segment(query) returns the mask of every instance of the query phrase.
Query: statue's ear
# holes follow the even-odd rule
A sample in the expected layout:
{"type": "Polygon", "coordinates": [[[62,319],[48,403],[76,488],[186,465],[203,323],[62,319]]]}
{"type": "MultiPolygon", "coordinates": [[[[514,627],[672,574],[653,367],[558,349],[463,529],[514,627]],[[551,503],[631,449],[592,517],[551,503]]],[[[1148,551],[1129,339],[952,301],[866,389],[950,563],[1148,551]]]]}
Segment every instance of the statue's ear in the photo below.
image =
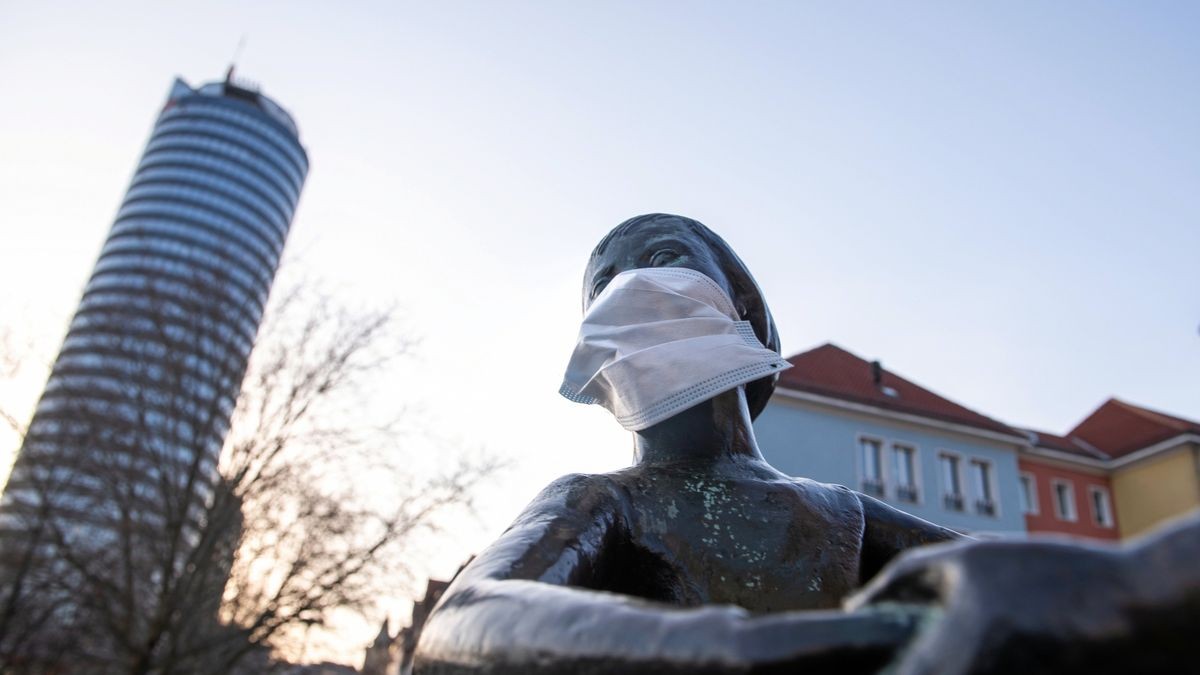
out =
{"type": "MultiPolygon", "coordinates": [[[[746,385],[745,390],[748,408],[752,420],[757,418],[760,413],[764,410],[775,389],[779,376],[778,371],[766,377],[751,382],[746,385]]],[[[773,321],[768,311],[765,316],[766,330],[769,336],[769,340],[763,340],[764,346],[779,354],[780,345],[773,321]]],[[[755,325],[756,335],[759,331],[755,325]]]]}
{"type": "MultiPolygon", "coordinates": [[[[777,353],[781,353],[781,345],[774,321],[760,288],[739,260],[737,273],[732,275],[731,284],[737,296],[736,302],[741,318],[749,321],[761,343],[767,348],[777,353]]],[[[777,372],[747,384],[745,390],[749,410],[752,419],[756,418],[766,406],[773,392],[779,376],[777,372]]]]}

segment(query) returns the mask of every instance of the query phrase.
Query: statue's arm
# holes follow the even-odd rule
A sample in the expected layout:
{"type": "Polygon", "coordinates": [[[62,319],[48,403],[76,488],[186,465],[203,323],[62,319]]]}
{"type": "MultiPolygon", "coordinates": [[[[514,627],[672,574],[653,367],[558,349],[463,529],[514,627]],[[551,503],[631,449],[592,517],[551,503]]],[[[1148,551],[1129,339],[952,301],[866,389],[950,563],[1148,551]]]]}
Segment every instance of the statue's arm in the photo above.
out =
{"type": "Polygon", "coordinates": [[[939,608],[888,672],[949,675],[991,675],[997,673],[1196,673],[1195,627],[1200,618],[1200,518],[1199,514],[1129,545],[1086,544],[1051,538],[986,541],[931,547],[902,555],[847,604],[853,610],[896,603],[924,604],[939,608]]]}
{"type": "Polygon", "coordinates": [[[675,652],[694,649],[697,639],[707,643],[712,657],[733,660],[734,652],[720,653],[731,647],[730,622],[719,617],[740,615],[741,611],[729,608],[673,613],[633,597],[587,589],[604,563],[605,544],[620,533],[623,506],[619,491],[605,476],[566,476],[547,487],[496,542],[479,555],[455,580],[423,628],[416,654],[416,672],[422,675],[452,673],[574,672],[580,668],[602,666],[606,660],[615,660],[613,666],[669,657],[675,652]],[[702,614],[707,634],[687,638],[679,628],[702,614]]]}
{"type": "Polygon", "coordinates": [[[870,612],[852,615],[836,612],[787,613],[754,618],[746,611],[730,605],[678,608],[624,595],[584,588],[604,561],[605,541],[622,534],[624,505],[617,489],[604,476],[563,478],[548,487],[492,546],[479,555],[456,579],[426,623],[415,654],[418,675],[458,673],[562,673],[595,672],[647,673],[676,672],[743,673],[753,664],[815,665],[837,655],[845,673],[872,672],[912,633],[913,622],[892,614],[881,620],[870,612]]]}
{"type": "Polygon", "coordinates": [[[857,494],[863,508],[864,524],[862,555],[860,565],[860,577],[863,584],[871,579],[891,560],[906,550],[923,545],[971,538],[952,530],[939,526],[890,506],[883,502],[866,495],[857,494]]]}

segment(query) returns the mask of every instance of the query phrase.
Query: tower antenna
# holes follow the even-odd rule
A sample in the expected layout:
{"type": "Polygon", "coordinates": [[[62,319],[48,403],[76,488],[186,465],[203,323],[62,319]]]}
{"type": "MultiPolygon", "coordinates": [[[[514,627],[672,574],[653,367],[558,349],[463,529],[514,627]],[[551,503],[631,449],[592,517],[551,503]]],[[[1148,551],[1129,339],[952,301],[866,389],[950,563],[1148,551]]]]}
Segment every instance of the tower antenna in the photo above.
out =
{"type": "Polygon", "coordinates": [[[247,39],[246,35],[244,33],[239,39],[229,66],[226,76],[226,81],[229,82],[232,80],[237,62],[243,52],[247,39]]]}

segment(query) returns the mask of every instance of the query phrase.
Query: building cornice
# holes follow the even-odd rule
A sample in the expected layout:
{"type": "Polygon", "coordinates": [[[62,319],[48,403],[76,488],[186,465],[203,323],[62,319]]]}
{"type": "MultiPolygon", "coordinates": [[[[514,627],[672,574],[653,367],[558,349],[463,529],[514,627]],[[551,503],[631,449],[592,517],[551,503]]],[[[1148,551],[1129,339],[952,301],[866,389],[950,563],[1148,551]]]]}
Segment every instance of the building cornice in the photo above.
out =
{"type": "Polygon", "coordinates": [[[795,400],[809,402],[855,412],[869,414],[937,429],[1025,447],[1028,446],[1028,439],[1022,436],[1009,435],[978,428],[967,425],[944,421],[916,414],[899,412],[872,405],[848,401],[843,399],[790,389],[779,386],[775,391],[776,395],[795,400]]]}
{"type": "Polygon", "coordinates": [[[1022,452],[1037,458],[1102,472],[1111,472],[1139,462],[1187,443],[1200,444],[1200,434],[1185,432],[1169,438],[1127,455],[1113,459],[1091,458],[1033,445],[1028,437],[1008,435],[957,423],[949,422],[912,413],[905,413],[867,404],[854,402],[839,398],[781,387],[775,389],[775,395],[794,400],[823,405],[848,411],[877,416],[946,431],[1017,445],[1022,452]]]}
{"type": "Polygon", "coordinates": [[[1111,470],[1111,463],[1106,460],[1084,457],[1052,449],[1035,446],[1027,446],[1022,449],[1026,454],[1058,464],[1070,465],[1072,469],[1085,467],[1093,469],[1099,472],[1106,472],[1111,470]]]}
{"type": "Polygon", "coordinates": [[[1085,467],[1105,472],[1111,472],[1153,457],[1167,451],[1182,447],[1188,443],[1200,444],[1200,436],[1189,432],[1174,436],[1125,456],[1107,460],[1083,457],[1060,451],[1036,446],[1029,446],[1023,449],[1028,455],[1060,464],[1065,464],[1077,468],[1085,467]]]}
{"type": "Polygon", "coordinates": [[[1132,453],[1110,461],[1109,466],[1112,470],[1119,469],[1146,459],[1163,451],[1168,450],[1187,443],[1195,443],[1200,444],[1200,436],[1189,431],[1170,438],[1132,453]]]}

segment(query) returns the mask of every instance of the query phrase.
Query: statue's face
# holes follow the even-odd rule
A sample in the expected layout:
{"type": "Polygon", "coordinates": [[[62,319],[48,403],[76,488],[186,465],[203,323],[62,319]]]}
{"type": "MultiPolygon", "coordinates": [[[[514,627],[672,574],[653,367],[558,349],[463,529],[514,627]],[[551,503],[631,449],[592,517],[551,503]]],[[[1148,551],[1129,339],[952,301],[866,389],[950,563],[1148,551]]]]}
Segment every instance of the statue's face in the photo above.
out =
{"type": "Polygon", "coordinates": [[[628,270],[652,267],[682,267],[703,273],[713,279],[733,298],[733,290],[723,270],[707,243],[682,222],[672,219],[660,219],[642,225],[611,241],[604,252],[591,260],[585,275],[584,299],[585,310],[615,276],[628,270]]]}

